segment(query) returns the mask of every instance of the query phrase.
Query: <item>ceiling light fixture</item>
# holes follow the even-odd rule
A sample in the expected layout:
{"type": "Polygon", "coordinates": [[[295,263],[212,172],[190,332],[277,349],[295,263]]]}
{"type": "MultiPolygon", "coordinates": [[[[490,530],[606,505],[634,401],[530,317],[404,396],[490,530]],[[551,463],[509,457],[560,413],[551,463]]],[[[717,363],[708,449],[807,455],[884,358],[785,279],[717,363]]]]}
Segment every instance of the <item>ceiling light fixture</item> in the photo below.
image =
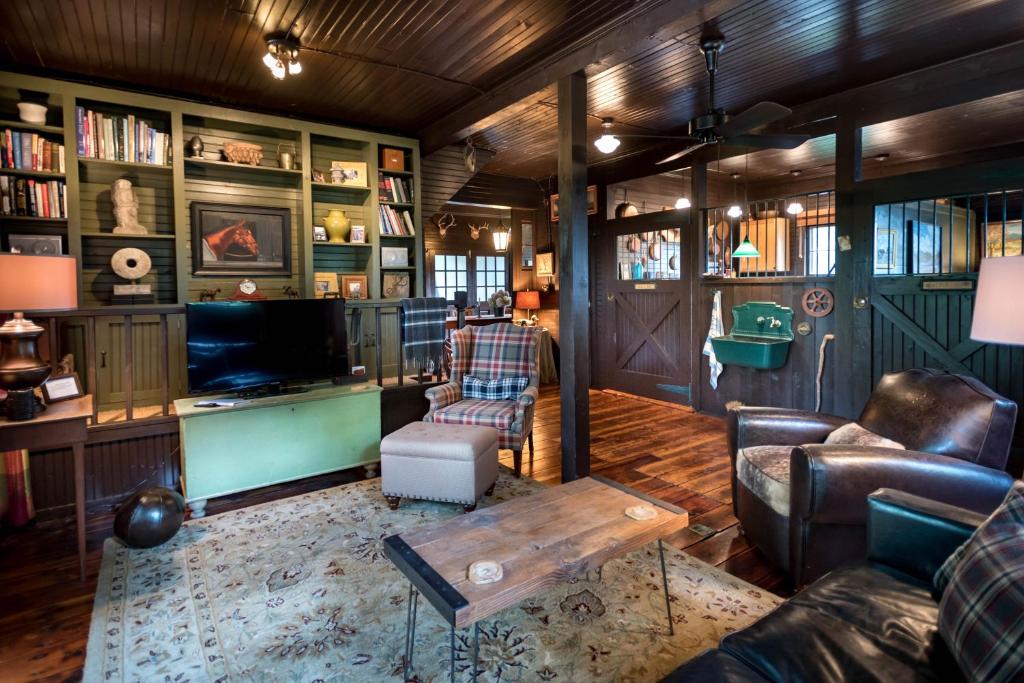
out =
{"type": "MultiPolygon", "coordinates": [[[[759,258],[760,254],[757,248],[749,239],[749,219],[748,219],[743,240],[733,252],[732,258],[759,258]]],[[[747,192],[748,188],[746,178],[749,178],[749,155],[744,153],[744,172],[745,176],[744,195],[744,205],[749,208],[747,192]]],[[[729,215],[732,215],[731,211],[733,207],[730,207],[729,215]]],[[[734,174],[734,179],[740,175],[734,174]]],[[[739,210],[738,206],[734,207],[739,210]]]]}
{"type": "Polygon", "coordinates": [[[609,154],[615,151],[619,146],[621,141],[614,135],[609,133],[614,123],[614,119],[610,117],[606,117],[602,119],[602,128],[604,132],[600,137],[595,140],[594,145],[599,151],[605,154],[609,154]]]}
{"type": "Polygon", "coordinates": [[[733,204],[728,208],[727,213],[728,217],[737,218],[743,215],[742,210],[738,204],[733,204]]]}
{"type": "Polygon", "coordinates": [[[675,201],[674,209],[686,209],[691,207],[691,201],[686,197],[681,197],[675,201]]]}
{"type": "Polygon", "coordinates": [[[882,153],[875,156],[874,159],[879,162],[883,162],[888,160],[890,156],[888,153],[882,153]]]}
{"type": "Polygon", "coordinates": [[[791,215],[797,215],[803,212],[804,208],[800,202],[796,201],[793,201],[788,204],[786,208],[786,212],[791,215]]]}
{"type": "Polygon", "coordinates": [[[264,56],[262,61],[271,72],[275,79],[282,80],[288,75],[298,75],[303,71],[298,59],[300,46],[297,40],[286,38],[272,38],[267,40],[267,52],[264,56]]]}
{"type": "Polygon", "coordinates": [[[502,254],[507,253],[509,245],[511,232],[511,228],[503,225],[499,223],[499,226],[492,231],[492,236],[496,253],[502,254]]]}

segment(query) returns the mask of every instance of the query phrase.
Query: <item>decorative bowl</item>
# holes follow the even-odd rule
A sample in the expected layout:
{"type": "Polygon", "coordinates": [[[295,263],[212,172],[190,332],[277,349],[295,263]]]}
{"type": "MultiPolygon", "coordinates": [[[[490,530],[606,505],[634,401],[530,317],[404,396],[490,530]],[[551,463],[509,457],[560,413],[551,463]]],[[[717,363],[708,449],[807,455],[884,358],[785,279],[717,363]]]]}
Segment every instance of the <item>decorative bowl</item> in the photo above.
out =
{"type": "Polygon", "coordinates": [[[45,105],[27,102],[19,102],[17,105],[19,112],[19,117],[23,122],[41,125],[45,124],[47,109],[45,105]]]}
{"type": "Polygon", "coordinates": [[[224,156],[229,162],[253,165],[259,165],[263,157],[263,151],[261,146],[253,143],[239,142],[225,142],[223,148],[224,156]]]}

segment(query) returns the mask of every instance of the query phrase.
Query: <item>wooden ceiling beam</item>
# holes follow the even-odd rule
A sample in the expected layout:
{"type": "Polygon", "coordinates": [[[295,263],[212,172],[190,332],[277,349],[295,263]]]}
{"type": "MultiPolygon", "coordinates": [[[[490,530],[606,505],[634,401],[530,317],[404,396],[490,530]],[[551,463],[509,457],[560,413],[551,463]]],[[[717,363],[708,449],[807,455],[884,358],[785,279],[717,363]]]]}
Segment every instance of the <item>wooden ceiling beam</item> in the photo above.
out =
{"type": "Polygon", "coordinates": [[[634,57],[676,39],[680,35],[699,27],[744,3],[740,0],[667,0],[656,7],[642,6],[580,39],[558,53],[543,60],[534,67],[490,89],[487,94],[478,96],[418,132],[424,154],[454,142],[460,141],[485,128],[484,122],[494,114],[519,102],[569,74],[583,70],[589,77],[630,60],[634,57]]]}

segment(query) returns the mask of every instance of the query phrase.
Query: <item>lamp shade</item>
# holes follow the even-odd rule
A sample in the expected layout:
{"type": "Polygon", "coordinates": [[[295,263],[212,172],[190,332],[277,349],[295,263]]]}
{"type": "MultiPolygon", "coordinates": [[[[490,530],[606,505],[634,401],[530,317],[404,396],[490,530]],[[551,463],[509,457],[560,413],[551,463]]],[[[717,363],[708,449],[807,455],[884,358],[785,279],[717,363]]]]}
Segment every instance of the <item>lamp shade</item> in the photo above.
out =
{"type": "Polygon", "coordinates": [[[525,310],[534,310],[540,308],[540,300],[539,291],[535,290],[525,290],[516,293],[515,308],[525,310]]]}
{"type": "Polygon", "coordinates": [[[76,261],[73,256],[46,256],[0,253],[0,310],[21,312],[45,310],[67,310],[77,308],[77,284],[76,261]]]}
{"type": "Polygon", "coordinates": [[[1024,345],[1024,319],[1015,308],[1015,297],[1024,291],[1024,255],[982,259],[978,280],[970,339],[984,342],[1020,345],[1024,345]]]}
{"type": "Polygon", "coordinates": [[[733,258],[757,258],[761,255],[754,244],[750,242],[749,237],[745,237],[744,239],[732,254],[733,258]]]}

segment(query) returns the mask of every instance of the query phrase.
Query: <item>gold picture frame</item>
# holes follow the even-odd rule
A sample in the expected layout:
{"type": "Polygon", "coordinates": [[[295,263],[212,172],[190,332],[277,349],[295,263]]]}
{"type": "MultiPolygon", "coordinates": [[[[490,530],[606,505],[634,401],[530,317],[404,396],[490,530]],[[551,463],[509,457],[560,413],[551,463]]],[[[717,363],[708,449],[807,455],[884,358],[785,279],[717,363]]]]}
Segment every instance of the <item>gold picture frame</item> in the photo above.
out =
{"type": "Polygon", "coordinates": [[[368,299],[368,280],[366,274],[340,274],[341,285],[340,292],[342,297],[346,299],[368,299]]]}
{"type": "MultiPolygon", "coordinates": [[[[597,185],[591,185],[586,187],[587,205],[587,215],[593,215],[598,212],[597,199],[597,185]]],[[[549,216],[551,222],[559,222],[559,217],[558,204],[559,194],[551,194],[550,199],[549,216]]]]}
{"type": "Polygon", "coordinates": [[[314,272],[314,294],[315,298],[323,298],[331,294],[336,295],[339,293],[338,274],[331,272],[314,272]]]}

